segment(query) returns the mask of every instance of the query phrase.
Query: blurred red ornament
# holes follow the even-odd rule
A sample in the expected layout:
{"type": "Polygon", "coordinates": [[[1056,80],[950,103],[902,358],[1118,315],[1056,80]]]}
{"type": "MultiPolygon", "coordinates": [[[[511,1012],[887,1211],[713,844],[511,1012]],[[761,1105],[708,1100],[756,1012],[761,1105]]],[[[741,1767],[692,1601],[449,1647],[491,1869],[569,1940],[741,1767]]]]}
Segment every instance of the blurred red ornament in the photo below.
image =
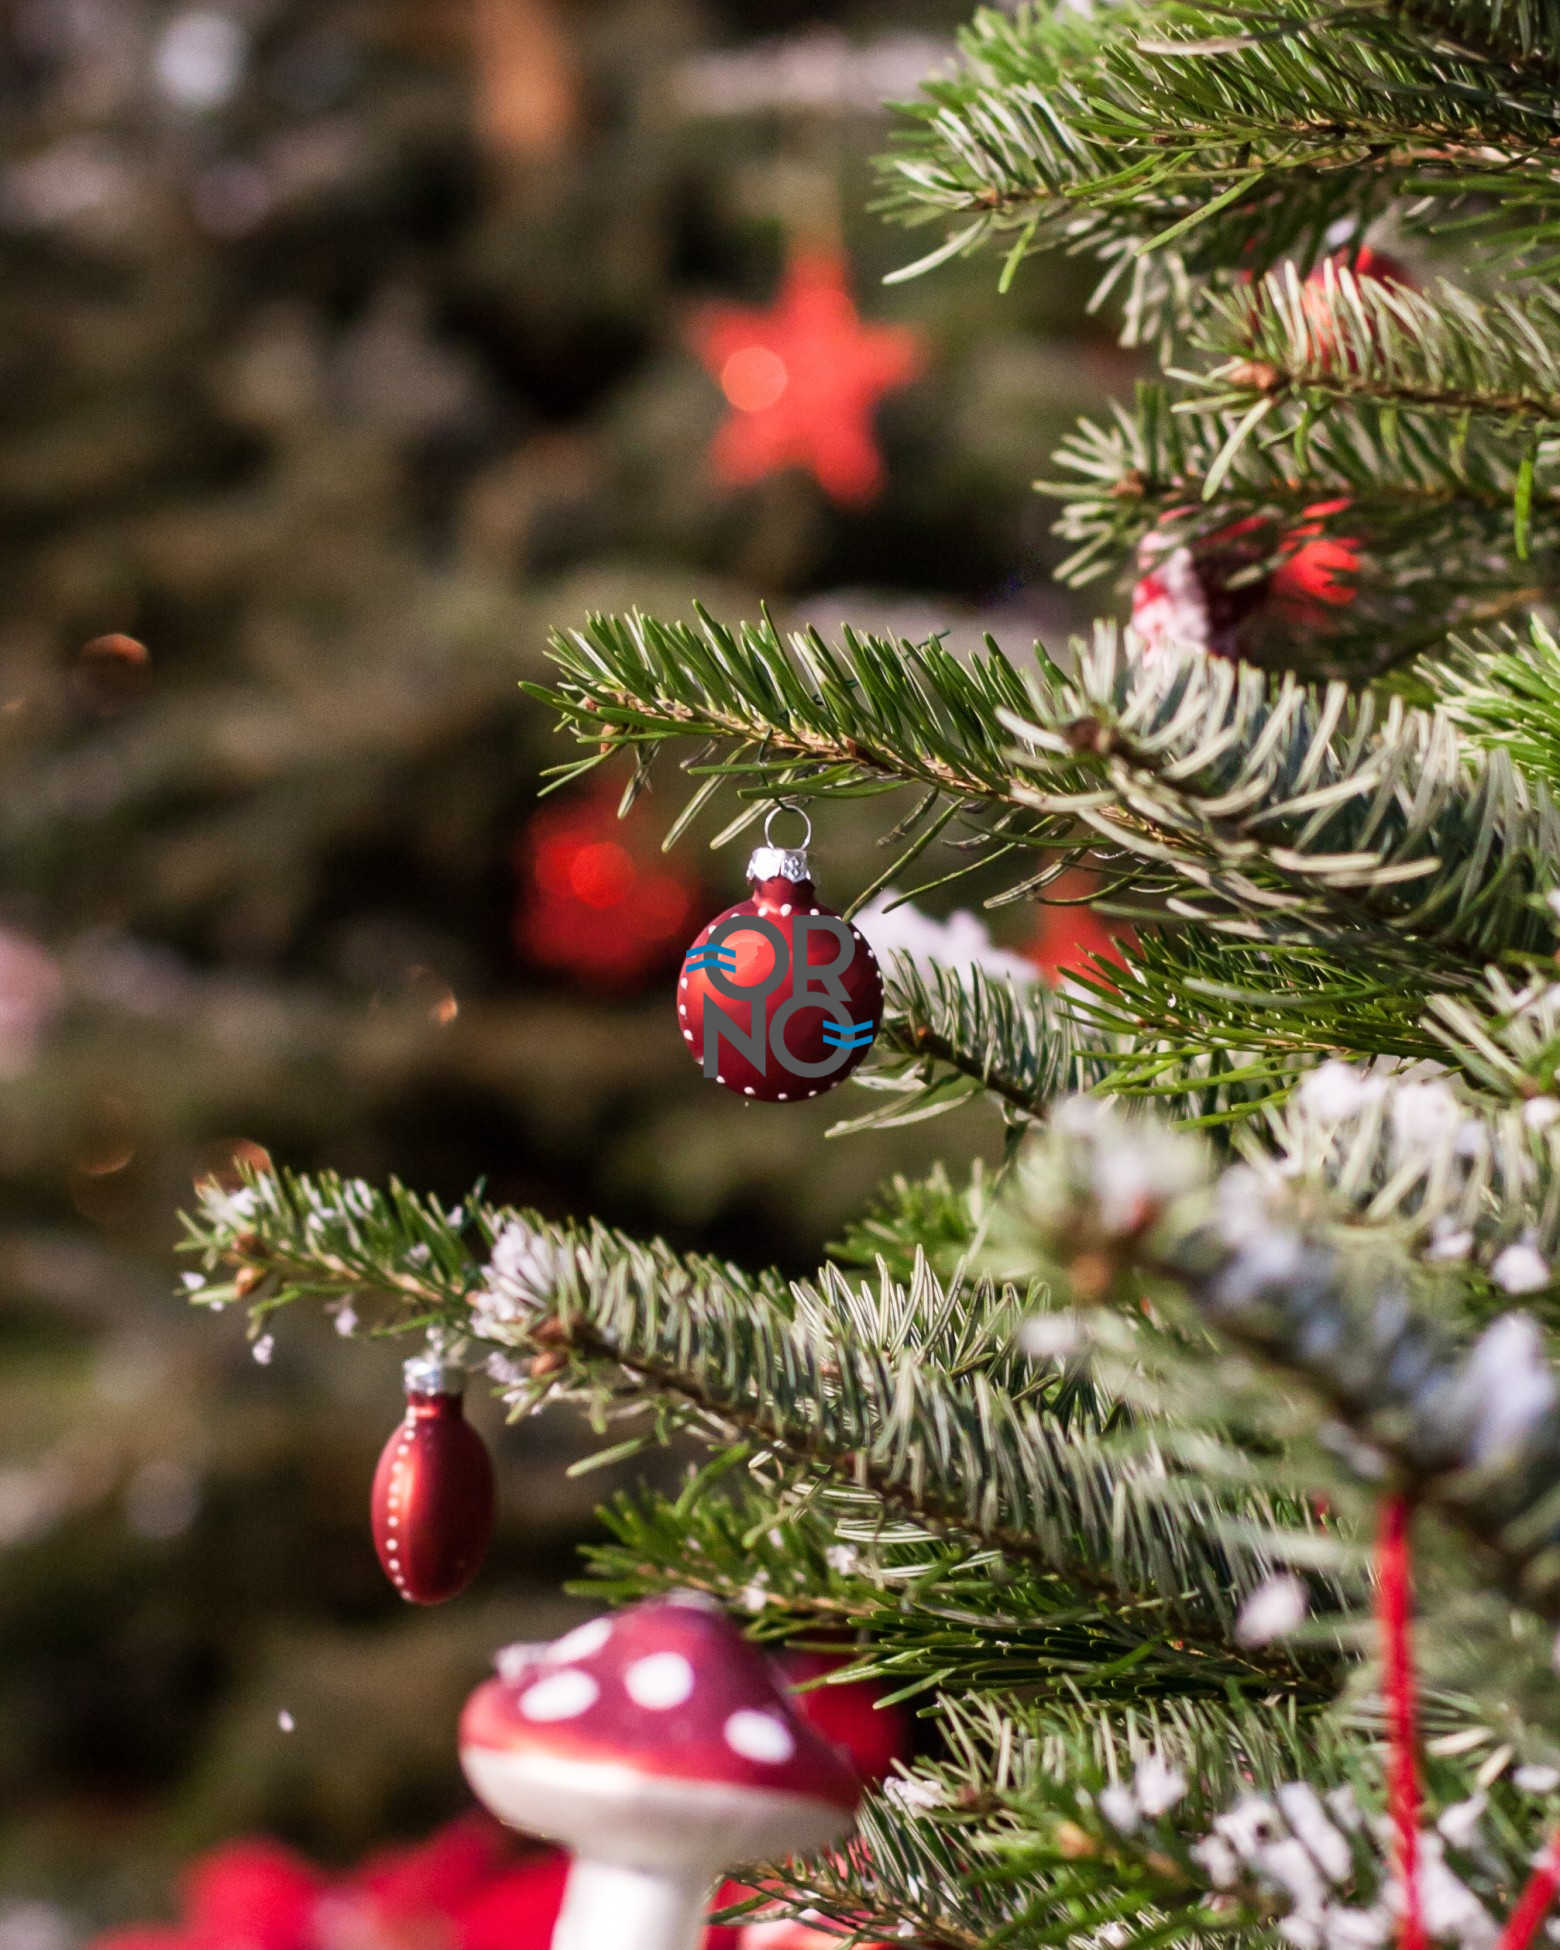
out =
{"type": "Polygon", "coordinates": [[[887,1777],[895,1761],[909,1760],[913,1745],[910,1719],[901,1706],[880,1706],[885,1690],[873,1680],[858,1680],[832,1685],[813,1683],[851,1663],[848,1654],[785,1650],[779,1661],[790,1685],[809,1689],[795,1693],[795,1707],[813,1727],[849,1755],[864,1783],[877,1784],[887,1777]]]}
{"type": "Polygon", "coordinates": [[[308,1863],[284,1847],[262,1840],[233,1842],[197,1864],[186,1877],[184,1891],[189,1941],[218,1950],[292,1950],[301,1941],[306,1941],[315,1904],[322,1893],[323,1881],[308,1863]]]}
{"type": "Polygon", "coordinates": [[[1284,537],[1282,558],[1273,574],[1268,591],[1287,622],[1302,629],[1326,628],[1328,610],[1346,607],[1356,599],[1359,566],[1358,543],[1354,538],[1327,535],[1323,530],[1327,518],[1345,511],[1350,505],[1347,496],[1314,504],[1305,510],[1305,519],[1284,537]]]}
{"type": "MultiPolygon", "coordinates": [[[[1132,596],[1132,623],[1143,655],[1155,656],[1165,651],[1192,650],[1234,660],[1271,624],[1300,635],[1321,635],[1336,627],[1339,612],[1354,602],[1358,594],[1359,544],[1355,538],[1329,534],[1325,524],[1350,506],[1346,496],[1309,505],[1295,527],[1277,533],[1270,517],[1250,515],[1188,543],[1177,544],[1159,527],[1145,536],[1138,550],[1139,577],[1132,596]]],[[[1187,512],[1178,508],[1165,515],[1166,523],[1187,512]]]]}
{"type": "Polygon", "coordinates": [[[691,337],[696,354],[715,377],[734,412],[717,433],[710,455],[718,477],[730,485],[746,485],[793,465],[810,471],[828,494],[843,504],[863,503],[878,493],[884,475],[872,428],[872,410],[881,396],[910,382],[923,364],[919,336],[908,327],[871,325],[861,319],[849,294],[846,259],[838,252],[814,249],[794,254],[774,305],[768,312],[723,305],[707,307],[693,322],[691,337]]]}
{"type": "MultiPolygon", "coordinates": [[[[502,1832],[478,1814],[448,1824],[423,1843],[386,1850],[340,1880],[330,1881],[294,1852],[266,1840],[241,1840],[223,1845],[193,1864],[184,1881],[184,1921],[176,1926],[128,1929],[94,1938],[89,1950],[549,1950],[569,1865],[569,1857],[554,1850],[515,1859],[502,1832]]],[[[737,1930],[709,1930],[702,1950],[737,1950],[737,1930]]],[[[742,1892],[731,1890],[721,1900],[732,1901],[742,1892]]]]}
{"type": "MultiPolygon", "coordinates": [[[[1415,281],[1404,265],[1388,254],[1363,246],[1335,251],[1318,263],[1303,281],[1300,295],[1301,313],[1306,329],[1305,357],[1326,372],[1333,366],[1336,349],[1333,313],[1339,294],[1338,270],[1348,270],[1359,284],[1373,283],[1415,289],[1415,281]]],[[[1351,353],[1345,353],[1342,363],[1343,370],[1352,373],[1359,371],[1359,359],[1351,353]]]]}
{"type": "Polygon", "coordinates": [[[1095,876],[1084,870],[1068,870],[1048,889],[1049,899],[1039,907],[1035,930],[1025,950],[1026,956],[1039,970],[1043,980],[1054,988],[1069,972],[1105,977],[1105,965],[1123,966],[1123,946],[1132,943],[1134,932],[1127,923],[1112,923],[1099,916],[1087,902],[1098,884],[1095,876]]]}
{"type": "Polygon", "coordinates": [[[515,851],[519,893],[513,919],[514,944],[531,962],[607,987],[632,987],[670,960],[696,910],[696,888],[661,857],[655,823],[639,812],[617,819],[618,789],[606,785],[584,798],[538,811],[515,851]]]}
{"type": "Polygon", "coordinates": [[[412,1603],[437,1604],[458,1595],[479,1571],[491,1536],[494,1508],[493,1469],[483,1440],[465,1419],[458,1371],[431,1354],[405,1364],[406,1414],[381,1453],[373,1484],[371,1510],[374,1544],[385,1572],[403,1598],[412,1603]]]}

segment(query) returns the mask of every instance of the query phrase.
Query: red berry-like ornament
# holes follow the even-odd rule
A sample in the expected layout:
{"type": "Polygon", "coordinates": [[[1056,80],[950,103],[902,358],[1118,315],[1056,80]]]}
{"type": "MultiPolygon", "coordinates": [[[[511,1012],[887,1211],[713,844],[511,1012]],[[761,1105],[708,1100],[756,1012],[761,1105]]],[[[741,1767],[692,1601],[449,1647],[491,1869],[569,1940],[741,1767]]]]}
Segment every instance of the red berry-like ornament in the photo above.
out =
{"type": "Polygon", "coordinates": [[[817,900],[805,849],[782,849],[766,843],[752,854],[747,871],[753,892],[711,922],[687,951],[677,989],[678,1022],[685,1042],[708,1076],[731,1091],[757,1101],[784,1102],[813,1098],[845,1079],[866,1056],[882,1020],[882,980],[870,946],[857,929],[817,900]]]}
{"type": "Polygon", "coordinates": [[[433,1353],[405,1363],[406,1415],[381,1453],[373,1484],[371,1508],[375,1548],[387,1576],[403,1598],[415,1604],[437,1604],[454,1597],[468,1585],[483,1563],[494,1522],[493,1466],[481,1437],[464,1418],[461,1370],[433,1353]]]}
{"type": "Polygon", "coordinates": [[[1335,251],[1318,263],[1303,281],[1300,294],[1301,312],[1305,328],[1305,355],[1325,373],[1338,368],[1353,375],[1359,371],[1358,357],[1346,348],[1339,359],[1333,313],[1339,294],[1338,271],[1347,270],[1359,285],[1374,283],[1386,287],[1417,288],[1411,272],[1392,255],[1363,246],[1335,251]]]}
{"type": "MultiPolygon", "coordinates": [[[[1132,593],[1132,621],[1140,654],[1148,658],[1191,652],[1229,659],[1263,659],[1264,644],[1323,638],[1335,632],[1359,593],[1359,542],[1332,530],[1332,519],[1348,511],[1349,499],[1339,498],[1306,506],[1299,522],[1284,531],[1264,516],[1245,517],[1189,544],[1175,545],[1162,530],[1151,530],[1138,547],[1139,578],[1132,593]]],[[[1167,523],[1186,512],[1177,508],[1164,517],[1167,523]]]]}

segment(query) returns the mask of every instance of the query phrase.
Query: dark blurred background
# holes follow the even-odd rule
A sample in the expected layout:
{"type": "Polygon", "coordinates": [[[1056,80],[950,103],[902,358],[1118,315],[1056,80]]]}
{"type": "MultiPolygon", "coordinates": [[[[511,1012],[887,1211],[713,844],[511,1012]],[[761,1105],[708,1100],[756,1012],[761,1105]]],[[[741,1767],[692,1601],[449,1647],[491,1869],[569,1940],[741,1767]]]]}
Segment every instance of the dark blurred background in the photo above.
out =
{"type": "MultiPolygon", "coordinates": [[[[500,1454],[502,1530],[489,1568],[465,1599],[435,1614],[402,1607],[379,1574],[364,1521],[373,1457],[401,1411],[398,1352],[289,1316],[261,1367],[235,1314],[198,1317],[177,1301],[176,1214],[195,1176],[243,1154],[405,1180],[455,1197],[482,1173],[496,1194],[802,1270],[890,1170],[996,1146],[981,1115],[826,1145],[826,1128],[861,1097],[755,1111],[701,1081],[675,1032],[668,987],[685,939],[741,891],[746,839],[712,855],[713,820],[661,855],[681,795],[671,774],[628,826],[612,818],[622,780],[538,802],[542,770],[570,753],[517,683],[543,675],[546,632],[604,606],[750,614],[767,599],[783,620],[1058,641],[1080,619],[1048,579],[1059,551],[1029,484],[1069,419],[1131,377],[1067,261],[1032,264],[1005,299],[986,259],[885,289],[881,277],[927,247],[866,213],[891,98],[946,60],[962,4],[723,0],[11,0],[0,60],[0,1359],[0,1950],[55,1950],[109,1919],[155,1912],[175,1865],[220,1836],[267,1829],[336,1862],[463,1806],[451,1716],[496,1643],[553,1630],[603,1476],[565,1477],[579,1434],[560,1416],[509,1432],[473,1403],[500,1454]],[[689,345],[701,305],[768,306],[795,249],[832,252],[868,318],[920,334],[920,372],[876,413],[885,487],[843,508],[799,470],[733,487],[707,454],[728,403],[689,345]]],[[[815,845],[825,891],[844,896],[878,871],[870,827],[831,814],[815,845]]]]}

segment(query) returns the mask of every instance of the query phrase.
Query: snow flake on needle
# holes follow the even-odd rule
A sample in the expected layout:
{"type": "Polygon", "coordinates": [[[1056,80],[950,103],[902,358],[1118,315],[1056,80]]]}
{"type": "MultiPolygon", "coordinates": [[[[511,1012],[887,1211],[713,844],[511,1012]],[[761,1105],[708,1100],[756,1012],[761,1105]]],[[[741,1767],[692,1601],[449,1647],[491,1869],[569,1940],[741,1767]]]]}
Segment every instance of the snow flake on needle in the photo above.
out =
{"type": "Polygon", "coordinates": [[[533,1228],[517,1218],[506,1225],[493,1244],[483,1287],[471,1299],[471,1330],[480,1337],[499,1340],[510,1338],[512,1329],[533,1319],[555,1291],[562,1265],[559,1250],[533,1228]]]}
{"type": "Polygon", "coordinates": [[[1308,1605],[1306,1590],[1301,1580],[1290,1572],[1270,1577],[1247,1597],[1237,1617],[1234,1634],[1238,1643],[1249,1648],[1264,1646],[1291,1634],[1305,1621],[1308,1605]]]}

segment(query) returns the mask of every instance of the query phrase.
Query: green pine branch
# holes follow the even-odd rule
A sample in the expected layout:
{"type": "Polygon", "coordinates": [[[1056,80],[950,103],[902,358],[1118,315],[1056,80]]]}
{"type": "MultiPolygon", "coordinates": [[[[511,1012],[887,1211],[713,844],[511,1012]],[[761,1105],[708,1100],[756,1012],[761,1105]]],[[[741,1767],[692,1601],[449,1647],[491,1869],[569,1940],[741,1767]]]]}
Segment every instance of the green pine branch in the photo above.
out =
{"type": "MultiPolygon", "coordinates": [[[[1274,1113],[1260,1145],[1252,1134],[1245,1147],[1253,1162],[1270,1163],[1293,1193],[1312,1189],[1353,1226],[1382,1229],[1450,1273],[1461,1268],[1469,1282],[1467,1298],[1475,1314],[1496,1311],[1500,1298],[1487,1283],[1489,1269],[1508,1246],[1526,1244],[1546,1260],[1560,1252],[1560,1100],[1541,1098],[1511,1108],[1481,1106],[1445,1075],[1425,1072],[1353,1074],[1336,1065],[1327,1075],[1315,1077],[1274,1113]]],[[[1555,1317],[1555,1294],[1534,1295],[1542,1312],[1555,1317]]]]}
{"type": "MultiPolygon", "coordinates": [[[[915,782],[984,809],[993,850],[1041,850],[1056,865],[1086,854],[1123,869],[1150,913],[1167,911],[1254,945],[1371,948],[1384,975],[1450,989],[1466,984],[1487,961],[1549,947],[1553,932],[1533,902],[1560,852],[1560,823],[1548,798],[1496,750],[1465,756],[1448,718],[1332,688],[1316,691],[1210,659],[1155,665],[1126,656],[1107,631],[1068,676],[1041,655],[1027,681],[994,644],[966,666],[942,648],[847,634],[843,653],[806,631],[785,644],[771,623],[731,631],[704,617],[699,626],[599,617],[555,647],[562,679],[551,699],[598,763],[604,752],[697,734],[760,755],[697,765],[713,777],[734,771],[749,809],[801,787],[823,798],[915,782]]],[[[1031,860],[1018,887],[1035,885],[1031,860]]]]}
{"type": "Polygon", "coordinates": [[[1135,1130],[1103,1105],[1080,1101],[1015,1167],[1011,1227],[1001,1237],[1002,1264],[1038,1275],[1058,1269],[1075,1291],[1100,1295],[1144,1272],[1185,1294],[1211,1331],[1299,1382],[1354,1436],[1360,1457],[1394,1476],[1409,1493],[1447,1518],[1514,1601],[1554,1624],[1560,1620],[1560,1396],[1522,1329],[1492,1328],[1498,1339],[1464,1353],[1439,1317],[1424,1310],[1402,1270],[1376,1256],[1358,1263],[1316,1228],[1275,1215],[1269,1195],[1248,1178],[1221,1179],[1191,1141],[1135,1130]],[[1126,1203],[1111,1189],[1118,1180],[1135,1188],[1126,1203]]]}
{"type": "MultiPolygon", "coordinates": [[[[858,1852],[771,1872],[764,1886],[784,1891],[783,1912],[810,1910],[866,1937],[904,1935],[965,1950],[994,1941],[1035,1950],[1084,1938],[1134,1950],[1170,1943],[1389,1943],[1394,1932],[1392,1828],[1384,1819],[1380,1745],[1326,1719],[1269,1704],[1256,1711],[1206,1702],[1169,1702],[1111,1716],[1063,1696],[1041,1706],[940,1700],[949,1758],[923,1764],[868,1802],[858,1852]]],[[[1421,1848],[1443,1873],[1426,1905],[1438,1938],[1450,1876],[1459,1895],[1456,1941],[1488,1941],[1527,1877],[1536,1800],[1497,1759],[1495,1777],[1477,1788],[1488,1749],[1487,1731],[1474,1725],[1432,1741],[1424,1768],[1428,1813],[1452,1815],[1444,1835],[1427,1825],[1421,1848]]]]}
{"type": "Polygon", "coordinates": [[[1108,871],[1120,864],[1144,898],[1158,891],[1172,913],[1253,944],[1300,943],[1332,948],[1356,960],[1368,946],[1378,972],[1412,979],[1412,966],[1442,970],[1457,984],[1501,955],[1542,951],[1553,939],[1534,893],[1548,882],[1560,829],[1553,806],[1498,750],[1468,756],[1446,716],[1348,695],[1340,684],[1318,690],[1215,659],[1132,660],[1106,632],[1080,657],[1075,678],[1007,719],[1020,743],[1018,797],[1052,819],[1076,818],[1088,827],[1108,871]]]}
{"type": "Polygon", "coordinates": [[[1286,1096],[1297,1077],[1325,1055],[1441,1061],[1443,1044],[1424,1017],[1434,993],[1400,958],[1386,956],[1382,966],[1352,953],[1345,937],[1329,945],[1290,941],[1237,942],[1197,927],[1181,926],[1144,934],[1110,984],[1074,985],[1070,1005],[1097,1041],[1113,1052],[1105,1088],[1108,1094],[1158,1099],[1169,1117],[1215,1124],[1238,1122],[1286,1096]],[[1201,1088],[1211,1093],[1202,1103],[1192,1094],[1201,1088]]]}
{"type": "Polygon", "coordinates": [[[1455,660],[1435,672],[1445,705],[1459,727],[1485,748],[1504,751],[1532,778],[1543,781],[1552,791],[1560,789],[1560,644],[1542,618],[1533,618],[1523,632],[1510,628],[1473,634],[1460,644],[1455,660]]]}
{"type": "Polygon", "coordinates": [[[1508,441],[1517,422],[1552,423],[1560,419],[1560,300],[1547,284],[1477,295],[1441,279],[1427,291],[1353,274],[1345,265],[1329,264],[1320,280],[1302,281],[1293,263],[1238,291],[1211,291],[1193,329],[1192,344],[1222,361],[1194,383],[1214,394],[1244,393],[1275,396],[1290,390],[1320,399],[1359,400],[1451,415],[1496,415],[1508,441]]]}
{"type": "Polygon", "coordinates": [[[1249,263],[1256,238],[1259,269],[1291,250],[1310,262],[1332,223],[1408,197],[1491,223],[1518,208],[1530,213],[1521,231],[1528,246],[1553,239],[1560,216],[1560,115],[1546,74],[1458,49],[1393,8],[1318,8],[1301,0],[1275,0],[1259,13],[1211,5],[1119,5],[1081,21],[1069,12],[1027,5],[1012,15],[983,11],[963,36],[963,67],[954,78],[928,82],[884,168],[886,207],[906,221],[941,220],[954,226],[947,249],[972,249],[983,240],[1017,233],[1016,252],[1056,247],[1122,257],[1173,246],[1195,272],[1249,263]]]}
{"type": "Polygon", "coordinates": [[[1325,674],[1374,675],[1444,645],[1458,631],[1528,609],[1560,584],[1560,448],[1551,437],[1513,439],[1491,418],[1423,410],[1364,399],[1315,404],[1274,391],[1228,390],[1176,399],[1160,384],[1148,384],[1104,421],[1083,420],[1052,457],[1059,474],[1039,485],[1062,504],[1056,531],[1075,546],[1059,574],[1081,583],[1103,574],[1152,534],[1158,547],[1208,547],[1233,534],[1240,538],[1242,576],[1249,581],[1281,565],[1302,540],[1336,542],[1359,566],[1347,578],[1351,601],[1327,606],[1283,631],[1284,658],[1325,674]]]}
{"type": "Polygon", "coordinates": [[[990,1096],[1013,1118],[1038,1116],[1058,1097],[1091,1087],[1106,1075],[1110,1063],[1109,1044],[1092,1036],[1062,998],[1037,982],[1024,989],[976,968],[953,974],[934,964],[895,954],[886,967],[886,1009],[872,1064],[856,1081],[889,1097],[887,1106],[850,1119],[835,1129],[843,1132],[898,1125],[934,1115],[978,1095],[990,1096]]]}
{"type": "Polygon", "coordinates": [[[396,1187],[381,1195],[359,1181],[266,1174],[233,1196],[209,1185],[188,1225],[188,1247],[215,1276],[192,1296],[207,1305],[247,1298],[258,1326],[291,1301],[389,1296],[388,1332],[434,1327],[496,1347],[517,1410],[562,1392],[580,1400],[602,1421],[649,1408],[660,1432],[686,1426],[722,1447],[741,1441],[798,1481],[819,1475],[893,1519],[962,1538],[1055,1580],[1077,1603],[1119,1616],[1146,1643],[1175,1638],[1229,1679],[1242,1672],[1259,1684],[1303,1681],[1304,1661],[1236,1648],[1231,1633],[1240,1604],[1282,1553],[1295,1508],[1254,1485],[1227,1503],[1167,1467],[1148,1437],[1116,1430],[1109,1406],[1023,1364],[1013,1345],[1015,1295],[990,1283],[940,1282],[923,1263],[911,1281],[856,1281],[829,1267],[813,1282],[790,1282],[634,1241],[605,1228],[549,1229],[472,1201],[450,1215],[396,1187]],[[466,1249],[465,1238],[494,1254],[485,1271],[466,1249]]]}
{"type": "MultiPolygon", "coordinates": [[[[968,1540],[931,1536],[888,1521],[869,1498],[840,1490],[823,1478],[775,1481],[754,1477],[752,1451],[739,1447],[693,1473],[677,1496],[625,1492],[602,1511],[611,1541],[586,1548],[590,1575],[575,1588],[597,1602],[619,1604],[680,1588],[697,1587],[749,1620],[754,1634],[836,1646],[845,1632],[858,1644],[849,1671],[877,1682],[888,1698],[924,1702],[932,1693],[981,1694],[1011,1700],[1052,1696],[1063,1683],[1081,1699],[1112,1699],[1122,1706],[1153,1699],[1207,1697],[1273,1686],[1272,1674],[1259,1676],[1240,1658],[1213,1658],[1204,1644],[1171,1636],[1144,1637],[1140,1620],[1078,1601],[1078,1593],[1026,1565],[1006,1563],[997,1577],[992,1552],[968,1540]]],[[[1316,1657],[1295,1693],[1314,1704],[1329,1697],[1325,1658],[1316,1657]]]]}

